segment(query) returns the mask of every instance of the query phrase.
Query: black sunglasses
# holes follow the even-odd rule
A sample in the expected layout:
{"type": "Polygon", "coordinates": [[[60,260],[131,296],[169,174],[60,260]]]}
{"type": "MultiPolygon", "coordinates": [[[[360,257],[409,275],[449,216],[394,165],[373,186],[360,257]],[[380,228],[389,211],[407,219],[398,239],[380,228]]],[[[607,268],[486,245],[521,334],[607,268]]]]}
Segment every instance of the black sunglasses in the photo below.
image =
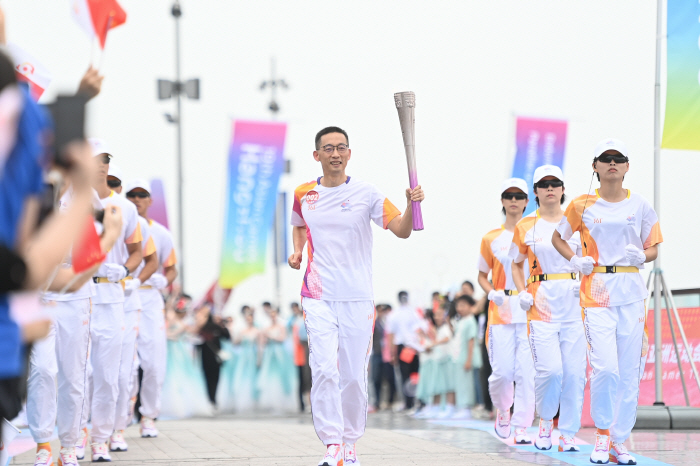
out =
{"type": "Polygon", "coordinates": [[[109,179],[108,178],[107,183],[110,188],[117,188],[121,186],[121,181],[118,179],[109,179]]]}
{"type": "Polygon", "coordinates": [[[501,199],[506,200],[510,200],[514,198],[517,200],[524,200],[528,198],[528,195],[525,193],[504,192],[501,196],[501,199]]]}
{"type": "Polygon", "coordinates": [[[560,180],[540,180],[534,185],[539,189],[548,189],[550,186],[554,188],[563,187],[564,183],[560,180]]]}
{"type": "Polygon", "coordinates": [[[145,191],[130,191],[127,195],[126,194],[127,198],[140,198],[142,199],[150,197],[149,193],[145,191]]]}
{"type": "Polygon", "coordinates": [[[102,158],[102,162],[105,164],[109,164],[111,159],[111,157],[107,155],[103,155],[102,158]]]}
{"type": "Polygon", "coordinates": [[[625,163],[629,161],[628,157],[620,154],[602,154],[597,157],[597,161],[604,163],[611,163],[612,160],[617,164],[625,163]]]}

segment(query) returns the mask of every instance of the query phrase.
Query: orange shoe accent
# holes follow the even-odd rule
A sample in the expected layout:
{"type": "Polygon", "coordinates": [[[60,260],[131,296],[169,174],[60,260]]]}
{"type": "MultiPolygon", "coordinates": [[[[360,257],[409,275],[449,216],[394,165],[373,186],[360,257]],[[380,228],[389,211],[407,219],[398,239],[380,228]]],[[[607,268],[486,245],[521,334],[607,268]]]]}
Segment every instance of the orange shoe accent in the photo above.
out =
{"type": "Polygon", "coordinates": [[[52,452],[52,450],[49,442],[46,442],[42,443],[38,443],[37,446],[37,452],[42,449],[49,450],[47,451],[52,452]]]}

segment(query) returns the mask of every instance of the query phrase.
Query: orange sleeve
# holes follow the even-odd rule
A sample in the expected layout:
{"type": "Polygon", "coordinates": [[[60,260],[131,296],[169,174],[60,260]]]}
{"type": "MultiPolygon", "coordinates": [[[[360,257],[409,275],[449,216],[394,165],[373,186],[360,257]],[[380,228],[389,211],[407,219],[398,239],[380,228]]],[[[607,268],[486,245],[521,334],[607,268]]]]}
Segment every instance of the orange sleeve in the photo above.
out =
{"type": "Polygon", "coordinates": [[[177,260],[175,252],[175,249],[173,248],[170,253],[166,261],[162,263],[163,267],[170,267],[176,264],[177,264],[177,260]]]}
{"type": "Polygon", "coordinates": [[[663,242],[663,237],[660,229],[660,225],[658,221],[652,226],[652,228],[649,235],[645,241],[643,246],[645,250],[646,249],[663,242]]]}

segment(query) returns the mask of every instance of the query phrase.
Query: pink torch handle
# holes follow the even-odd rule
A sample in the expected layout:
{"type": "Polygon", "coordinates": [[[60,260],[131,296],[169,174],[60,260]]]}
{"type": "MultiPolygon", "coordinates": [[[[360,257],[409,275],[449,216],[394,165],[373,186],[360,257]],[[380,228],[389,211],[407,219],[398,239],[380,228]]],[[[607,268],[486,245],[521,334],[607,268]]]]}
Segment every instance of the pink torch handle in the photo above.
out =
{"type": "MultiPolygon", "coordinates": [[[[420,202],[412,201],[412,209],[413,231],[419,231],[424,229],[421,207],[420,202]]],[[[414,170],[409,171],[409,180],[410,188],[413,189],[418,185],[417,174],[414,170]]]]}

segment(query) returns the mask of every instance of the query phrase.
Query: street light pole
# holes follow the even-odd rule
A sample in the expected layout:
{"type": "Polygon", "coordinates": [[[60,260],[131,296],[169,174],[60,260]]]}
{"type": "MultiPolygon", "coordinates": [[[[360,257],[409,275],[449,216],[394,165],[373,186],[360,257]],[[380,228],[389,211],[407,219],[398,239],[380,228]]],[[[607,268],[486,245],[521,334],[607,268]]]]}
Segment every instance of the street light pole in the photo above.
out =
{"type": "MultiPolygon", "coordinates": [[[[183,196],[184,182],[183,184],[182,151],[182,112],[181,110],[182,90],[178,89],[176,95],[177,105],[176,103],[177,113],[175,120],[177,136],[177,155],[178,205],[178,244],[180,256],[179,261],[179,273],[181,289],[185,290],[185,275],[184,258],[185,254],[184,245],[183,196]]],[[[175,78],[179,88],[181,81],[180,46],[180,18],[182,14],[180,6],[179,0],[175,0],[171,12],[175,20],[176,77],[175,78]]]]}

